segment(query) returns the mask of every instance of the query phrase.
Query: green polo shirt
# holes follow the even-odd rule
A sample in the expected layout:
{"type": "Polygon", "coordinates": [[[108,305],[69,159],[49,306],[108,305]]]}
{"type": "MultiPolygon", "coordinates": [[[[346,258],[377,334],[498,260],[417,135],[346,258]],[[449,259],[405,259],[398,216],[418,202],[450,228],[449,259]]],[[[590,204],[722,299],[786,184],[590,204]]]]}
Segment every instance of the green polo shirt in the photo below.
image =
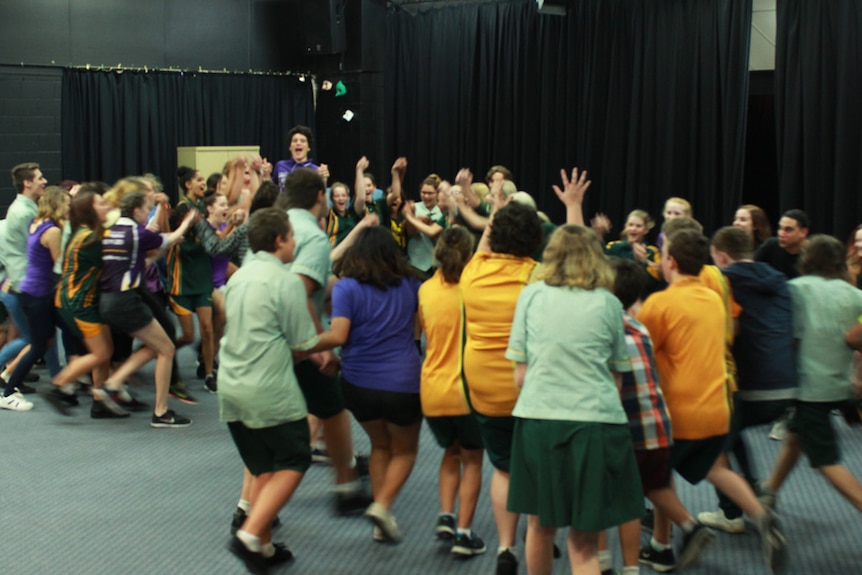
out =
{"type": "Polygon", "coordinates": [[[287,211],[293,230],[296,244],[294,252],[294,262],[285,265],[292,272],[303,275],[316,282],[320,286],[311,295],[319,319],[322,315],[327,281],[331,271],[330,253],[331,249],[328,236],[320,227],[318,221],[310,211],[304,209],[292,208],[287,211]]]}
{"type": "Polygon", "coordinates": [[[279,259],[267,252],[258,252],[246,258],[244,265],[230,278],[225,295],[227,320],[225,334],[221,342],[218,398],[221,421],[240,421],[249,428],[264,428],[302,419],[307,416],[307,407],[294,372],[292,352],[310,349],[319,341],[307,307],[305,289],[299,277],[288,271],[279,259]]]}

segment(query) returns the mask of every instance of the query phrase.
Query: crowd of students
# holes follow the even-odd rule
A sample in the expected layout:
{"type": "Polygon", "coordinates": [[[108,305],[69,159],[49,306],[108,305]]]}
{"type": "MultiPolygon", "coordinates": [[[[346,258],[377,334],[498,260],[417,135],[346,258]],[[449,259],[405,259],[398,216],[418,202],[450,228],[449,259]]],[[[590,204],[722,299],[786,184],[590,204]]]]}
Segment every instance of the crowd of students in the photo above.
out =
{"type": "Polygon", "coordinates": [[[372,522],[371,540],[394,544],[403,538],[393,510],[416,461],[423,418],[442,451],[439,474],[440,513],[430,530],[459,557],[485,554],[486,542],[471,529],[482,486],[483,455],[494,466],[489,491],[497,532],[497,574],[518,572],[517,529],[521,513],[527,515],[525,562],[530,574],[551,573],[556,528],[568,528],[567,547],[573,573],[614,573],[604,531],[619,526],[624,575],[637,573],[641,563],[661,572],[686,568],[715,540],[714,529],[740,534],[747,514],[762,541],[767,567],[779,571],[788,546],[775,513],[777,492],[801,455],[861,511],[862,487],[842,464],[830,413],[854,400],[862,329],[862,225],[846,245],[827,235],[808,236],[807,216],[798,209],[784,213],[772,238],[768,218],[756,205],[740,206],[731,225],[706,238],[686,199],[669,198],[656,247],[646,242],[655,223],[643,209],[630,212],[619,241],[603,242],[612,225],[602,213],[585,223],[582,204],[590,183],[586,172],[563,172],[555,193],[566,208],[567,223],[555,227],[515,185],[510,170],[494,165],[482,185],[464,168],[452,185],[432,173],[422,183],[419,202],[409,201],[402,184],[408,161],[400,157],[392,164],[390,188],[381,194],[365,157],[357,161],[352,188],[339,181],[327,188],[328,168],[310,160],[312,133],[300,125],[289,133],[291,158],[273,167],[263,158],[236,158],[209,182],[194,168],[180,168],[177,182],[184,199],[173,209],[154,176],[124,178],[112,187],[88,182],[67,190],[47,185],[36,164],[22,164],[11,170],[18,197],[10,207],[0,239],[5,276],[0,298],[19,333],[0,349],[4,387],[0,407],[14,411],[32,410],[25,378],[36,360],[44,355],[54,384],[40,391],[47,403],[66,416],[75,412],[81,383],[91,385],[91,417],[114,418],[148,408],[125,387],[127,377],[155,358],[153,427],[185,427],[192,421],[170,409],[168,397],[194,405],[193,393],[180,381],[174,350],[195,340],[193,315],[200,329],[199,375],[204,389],[218,395],[220,413],[246,466],[229,549],[255,574],[292,559],[291,550],[271,538],[280,511],[296,491],[315,454],[332,463],[336,512],[346,515],[361,512],[372,522]],[[741,431],[786,418],[788,433],[769,477],[755,479],[741,431]],[[692,516],[674,490],[674,471],[691,484],[706,480],[716,487],[720,509],[692,516]],[[350,414],[370,439],[368,460],[354,454],[350,414]],[[640,519],[654,530],[649,544],[639,549],[640,519]],[[67,364],[62,367],[53,340],[60,331],[67,364]],[[682,544],[673,550],[671,524],[682,530],[682,544]],[[174,311],[181,329],[179,338],[167,309],[174,311]]]}

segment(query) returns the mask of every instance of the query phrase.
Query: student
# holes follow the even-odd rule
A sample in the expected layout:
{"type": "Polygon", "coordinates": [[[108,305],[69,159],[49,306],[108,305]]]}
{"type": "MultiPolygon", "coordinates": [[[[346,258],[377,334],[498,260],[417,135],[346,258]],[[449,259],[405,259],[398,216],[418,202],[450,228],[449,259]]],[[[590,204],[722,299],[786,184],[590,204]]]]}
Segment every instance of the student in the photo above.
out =
{"type": "Polygon", "coordinates": [[[633,260],[644,266],[654,280],[661,280],[659,259],[659,248],[647,244],[646,237],[653,227],[655,223],[646,211],[637,209],[633,211],[628,215],[621,240],[613,241],[606,244],[605,249],[606,255],[620,257],[633,260]]]}
{"type": "MultiPolygon", "coordinates": [[[[663,216],[665,223],[676,218],[685,217],[692,218],[692,208],[690,203],[685,199],[677,197],[671,197],[666,200],[663,211],[663,216]]],[[[657,238],[657,247],[661,251],[666,235],[662,231],[657,238]]]]}
{"type": "MultiPolygon", "coordinates": [[[[365,510],[370,502],[358,477],[353,451],[350,415],[344,408],[344,399],[337,376],[338,366],[335,356],[329,351],[324,351],[294,365],[294,370],[311,414],[322,420],[328,451],[336,474],[336,509],[339,514],[349,514],[365,510]]],[[[306,168],[297,168],[285,178],[285,192],[279,198],[275,206],[286,208],[296,240],[294,260],[288,267],[301,278],[306,291],[308,307],[318,333],[324,332],[321,322],[325,293],[331,270],[331,248],[326,235],[318,223],[327,210],[325,184],[320,174],[306,168]]]]}
{"type": "Polygon", "coordinates": [[[377,227],[362,229],[356,241],[335,264],[333,270],[340,279],[333,288],[331,326],[329,331],[341,347],[343,400],[371,441],[369,472],[374,500],[364,513],[379,530],[374,532],[374,539],[398,544],[401,534],[391,509],[415,463],[422,417],[419,390],[421,363],[414,341],[415,316],[418,305],[419,279],[402,257],[389,231],[377,227]]]}
{"type": "Polygon", "coordinates": [[[444,450],[439,470],[439,487],[441,507],[435,531],[438,538],[446,540],[454,539],[453,554],[469,557],[486,552],[485,543],[470,529],[481,487],[482,464],[484,454],[481,435],[465,397],[461,361],[462,318],[458,283],[462,271],[473,251],[473,237],[464,227],[454,227],[443,231],[433,253],[440,266],[432,277],[419,289],[419,319],[427,339],[426,354],[422,369],[421,388],[422,411],[437,442],[444,450]],[[456,495],[460,501],[457,519],[455,513],[456,495]]]}
{"type": "MultiPolygon", "coordinates": [[[[786,279],[781,273],[764,263],[752,261],[753,253],[751,235],[741,227],[730,226],[719,229],[712,239],[712,258],[730,283],[735,299],[741,306],[738,335],[733,343],[732,350],[736,365],[738,390],[733,397],[734,407],[725,451],[733,454],[743,475],[752,486],[756,485],[742,431],[748,427],[774,422],[784,415],[795,402],[797,376],[792,327],[791,301],[786,279]]],[[[719,491],[719,511],[698,513],[698,519],[702,524],[730,533],[743,533],[745,528],[741,509],[719,491]]]]}
{"type": "MultiPolygon", "coordinates": [[[[740,506],[754,521],[762,538],[764,554],[768,567],[773,569],[782,564],[785,552],[784,538],[773,515],[763,508],[748,483],[731,470],[724,450],[730,422],[729,381],[725,363],[725,332],[727,328],[726,312],[720,297],[702,283],[698,276],[709,257],[709,242],[702,234],[693,230],[681,230],[667,237],[661,255],[664,277],[671,284],[666,290],[650,295],[637,316],[651,334],[662,389],[673,424],[673,445],[671,449],[671,467],[693,485],[707,479],[740,506]]],[[[650,544],[641,551],[641,562],[665,570],[674,566],[674,556],[670,546],[650,544]]],[[[664,541],[669,541],[670,526],[660,509],[656,509],[655,528],[664,541]]]]}
{"type": "Polygon", "coordinates": [[[753,204],[747,204],[739,207],[735,213],[733,225],[747,232],[750,236],[755,250],[759,248],[765,241],[772,237],[772,230],[767,216],[763,209],[753,204]]]}
{"type": "Polygon", "coordinates": [[[809,223],[807,214],[801,210],[793,209],[784,213],[779,221],[777,237],[772,237],[766,240],[756,251],[754,257],[755,261],[764,262],[785,275],[786,279],[793,279],[800,275],[797,269],[797,263],[809,232],[809,223]]]}
{"type": "Polygon", "coordinates": [[[558,527],[569,527],[568,546],[572,573],[600,573],[596,550],[598,531],[639,518],[643,513],[643,497],[626,416],[619,398],[620,373],[632,370],[625,342],[621,303],[607,290],[613,285],[613,275],[595,233],[582,226],[564,225],[552,235],[537,275],[538,281],[524,288],[519,295],[505,358],[515,362],[515,385],[521,390],[512,414],[515,420],[511,452],[511,472],[507,510],[528,515],[526,554],[529,573],[543,575],[552,573],[554,535],[558,527]]]}
{"type": "Polygon", "coordinates": [[[862,314],[862,292],[848,283],[844,246],[832,236],[814,235],[799,258],[800,277],[788,282],[793,305],[793,336],[798,342],[797,352],[799,387],[796,408],[788,423],[788,433],[770,476],[762,485],[766,494],[765,500],[774,507],[775,496],[803,453],[808,457],[811,467],[818,470],[853,506],[862,512],[862,484],[841,464],[837,438],[830,419],[831,411],[840,407],[854,396],[850,378],[854,350],[846,344],[845,333],[856,325],[862,314]]]}
{"type": "Polygon", "coordinates": [[[462,272],[459,284],[463,302],[465,335],[463,366],[471,408],[479,424],[484,446],[494,470],[491,481],[490,496],[498,533],[497,575],[509,575],[517,572],[517,560],[514,551],[518,514],[507,510],[512,436],[515,421],[511,414],[519,395],[516,387],[504,383],[511,377],[511,363],[505,356],[511,324],[519,294],[527,283],[536,265],[530,256],[542,241],[541,225],[535,210],[519,204],[509,204],[496,212],[490,225],[486,227],[476,253],[462,272]]]}
{"type": "MultiPolygon", "coordinates": [[[[341,243],[366,213],[366,198],[364,193],[360,193],[357,186],[355,194],[351,194],[350,188],[344,182],[334,182],[331,187],[332,206],[329,210],[327,217],[327,233],[330,243],[333,247],[341,243]]],[[[368,163],[367,159],[363,156],[356,164],[357,185],[361,180],[363,172],[368,163]]]]}
{"type": "Polygon", "coordinates": [[[278,185],[281,192],[285,192],[285,183],[287,176],[295,170],[301,168],[310,169],[317,172],[325,182],[330,177],[327,164],[316,165],[309,155],[312,149],[313,139],[312,132],[307,126],[297,125],[288,132],[287,139],[291,157],[277,162],[273,171],[273,179],[278,185]]]}
{"type": "Polygon", "coordinates": [[[409,237],[407,247],[407,251],[410,264],[426,278],[430,277],[434,270],[433,254],[434,244],[436,239],[446,226],[446,220],[437,204],[439,180],[428,176],[423,182],[420,190],[421,202],[416,205],[409,201],[402,212],[408,224],[407,231],[409,237]],[[409,207],[415,207],[415,212],[409,211],[409,207]]]}
{"type": "Polygon", "coordinates": [[[295,241],[292,228],[284,210],[267,208],[256,212],[250,219],[248,235],[249,243],[254,253],[229,283],[226,295],[228,321],[222,354],[220,390],[218,395],[220,419],[226,423],[241,457],[255,479],[252,484],[250,512],[232,538],[228,549],[244,562],[250,573],[267,574],[269,569],[292,559],[293,555],[283,544],[271,542],[271,526],[278,512],[292,496],[310,465],[309,432],[306,420],[306,404],[293,371],[293,353],[313,351],[324,348],[309,314],[303,282],[284,266],[293,260],[295,241]]]}
{"type": "Polygon", "coordinates": [[[862,224],[854,229],[849,238],[847,244],[847,265],[851,281],[857,288],[862,289],[862,224]]]}
{"type": "Polygon", "coordinates": [[[156,359],[155,380],[155,399],[151,427],[158,428],[187,427],[192,421],[169,410],[168,401],[171,367],[175,349],[173,343],[136,290],[141,281],[148,252],[167,248],[181,241],[196,214],[190,211],[172,234],[159,234],[146,229],[147,218],[152,207],[144,187],[138,190],[125,193],[120,201],[120,218],[110,229],[102,241],[103,274],[100,281],[101,297],[99,303],[99,314],[112,328],[138,339],[143,343],[104,383],[109,392],[117,395],[124,404],[136,410],[143,406],[134,400],[122,384],[126,377],[152,359],[156,359]]]}

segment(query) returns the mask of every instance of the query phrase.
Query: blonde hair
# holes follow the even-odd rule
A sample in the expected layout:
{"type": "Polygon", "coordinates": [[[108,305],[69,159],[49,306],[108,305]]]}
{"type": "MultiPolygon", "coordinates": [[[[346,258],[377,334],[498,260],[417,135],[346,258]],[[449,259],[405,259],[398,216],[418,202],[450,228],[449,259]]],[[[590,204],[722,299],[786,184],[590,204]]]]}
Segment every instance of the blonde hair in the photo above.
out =
{"type": "Polygon", "coordinates": [[[47,186],[39,201],[37,211],[33,220],[49,220],[53,222],[58,226],[62,226],[67,216],[66,211],[65,201],[67,197],[71,197],[67,191],[57,186],[47,186]]]}
{"type": "Polygon", "coordinates": [[[486,184],[479,182],[475,182],[471,184],[472,191],[476,194],[479,199],[484,201],[486,196],[489,192],[489,188],[486,184]]]}
{"type": "Polygon", "coordinates": [[[612,289],[614,282],[614,275],[606,257],[600,241],[593,231],[583,226],[575,225],[565,225],[560,227],[553,233],[543,254],[543,262],[540,270],[536,275],[536,280],[543,280],[547,285],[577,287],[590,290],[602,287],[612,289]]]}
{"type": "MultiPolygon", "coordinates": [[[[646,210],[636,209],[629,213],[626,219],[626,223],[633,217],[637,217],[643,221],[646,229],[645,235],[654,228],[655,222],[646,210]]],[[[627,232],[623,229],[620,234],[621,240],[628,240],[627,232]]]]}
{"type": "Polygon", "coordinates": [[[678,197],[671,197],[666,200],[663,211],[666,211],[668,203],[678,203],[684,210],[686,216],[690,217],[692,213],[692,208],[690,202],[682,198],[678,197]]]}
{"type": "Polygon", "coordinates": [[[127,177],[116,182],[112,188],[103,195],[104,200],[114,208],[118,208],[123,196],[132,191],[139,191],[147,194],[152,184],[147,179],[136,177],[127,177]]]}

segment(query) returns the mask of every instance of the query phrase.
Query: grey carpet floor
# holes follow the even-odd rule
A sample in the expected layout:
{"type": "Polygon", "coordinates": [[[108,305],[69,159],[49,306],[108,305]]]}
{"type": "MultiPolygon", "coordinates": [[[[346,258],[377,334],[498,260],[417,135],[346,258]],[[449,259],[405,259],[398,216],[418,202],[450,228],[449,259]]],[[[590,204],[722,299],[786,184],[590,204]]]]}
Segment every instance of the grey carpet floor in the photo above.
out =
{"type": "MultiPolygon", "coordinates": [[[[242,574],[245,569],[226,549],[229,525],[239,494],[243,468],[225,426],[218,421],[216,397],[203,391],[201,381],[194,379],[192,354],[184,349],[180,356],[183,371],[200,403],[194,407],[172,401],[173,409],[194,419],[191,428],[175,430],[150,429],[146,412],[121,420],[90,420],[88,399],[73,417],[61,417],[35,396],[36,409],[28,413],[0,412],[0,433],[4,446],[0,467],[0,575],[106,574],[242,574]]],[[[332,474],[326,466],[314,465],[281,516],[284,525],[276,532],[276,539],[288,542],[297,560],[274,573],[319,574],[494,574],[496,537],[487,491],[491,468],[486,460],[486,480],[473,528],[487,541],[489,553],[466,561],[453,559],[446,545],[435,540],[432,534],[438,508],[436,472],[441,453],[428,430],[423,428],[418,464],[393,509],[405,536],[400,546],[373,543],[370,525],[362,518],[336,518],[333,513],[332,474]]],[[[862,573],[862,522],[858,513],[802,461],[780,494],[779,508],[790,546],[789,574],[862,573]]],[[[766,574],[756,533],[750,525],[744,535],[719,534],[717,541],[687,573],[718,575],[766,574]]],[[[836,419],[846,464],[857,477],[862,477],[862,431],[836,419]]],[[[767,427],[748,431],[752,454],[761,476],[776,456],[779,443],[767,440],[767,427]]],[[[679,480],[679,494],[693,513],[714,508],[714,497],[709,485],[691,486],[679,480]]],[[[144,401],[152,402],[151,370],[143,370],[133,391],[144,401]]],[[[354,442],[358,452],[368,453],[368,442],[361,429],[354,425],[354,442]]],[[[555,574],[570,573],[565,557],[555,563],[555,574]]],[[[619,553],[615,551],[617,569],[622,569],[619,553]]],[[[41,386],[47,385],[47,375],[42,372],[41,386]]],[[[564,533],[556,538],[564,548],[564,533]]]]}

